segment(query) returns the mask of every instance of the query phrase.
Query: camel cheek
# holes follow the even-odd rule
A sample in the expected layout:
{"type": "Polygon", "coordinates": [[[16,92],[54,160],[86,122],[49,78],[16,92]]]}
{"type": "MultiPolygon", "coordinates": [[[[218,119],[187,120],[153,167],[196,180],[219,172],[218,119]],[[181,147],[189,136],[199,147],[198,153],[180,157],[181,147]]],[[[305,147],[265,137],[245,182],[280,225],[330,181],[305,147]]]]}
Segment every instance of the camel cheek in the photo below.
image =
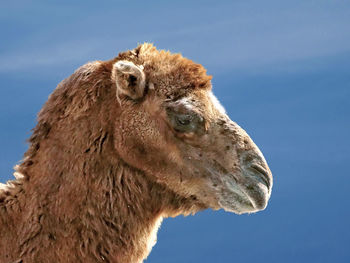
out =
{"type": "Polygon", "coordinates": [[[115,148],[122,159],[131,165],[143,170],[148,166],[153,167],[155,162],[157,163],[159,167],[163,166],[165,152],[168,147],[165,144],[164,136],[160,133],[159,123],[155,120],[149,118],[142,113],[134,111],[124,115],[122,119],[117,125],[114,136],[115,140],[115,148]]]}

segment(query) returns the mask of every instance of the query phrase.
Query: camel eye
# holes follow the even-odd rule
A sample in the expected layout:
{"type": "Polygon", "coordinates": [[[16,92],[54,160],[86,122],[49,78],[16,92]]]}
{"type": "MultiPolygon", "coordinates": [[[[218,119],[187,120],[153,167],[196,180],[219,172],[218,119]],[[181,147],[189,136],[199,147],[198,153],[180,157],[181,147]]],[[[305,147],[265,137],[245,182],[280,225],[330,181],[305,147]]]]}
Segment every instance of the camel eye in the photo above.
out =
{"type": "Polygon", "coordinates": [[[199,122],[197,117],[196,115],[186,114],[176,114],[170,119],[172,119],[172,123],[174,128],[177,132],[193,132],[197,130],[199,122]]]}
{"type": "Polygon", "coordinates": [[[176,132],[185,133],[196,132],[199,128],[203,126],[203,119],[201,116],[194,112],[190,111],[184,112],[178,112],[173,110],[175,109],[168,108],[167,112],[170,123],[173,127],[176,132]]]}
{"type": "Polygon", "coordinates": [[[192,120],[192,116],[187,114],[180,114],[176,116],[175,117],[176,121],[178,125],[182,126],[186,126],[190,125],[192,120]]]}

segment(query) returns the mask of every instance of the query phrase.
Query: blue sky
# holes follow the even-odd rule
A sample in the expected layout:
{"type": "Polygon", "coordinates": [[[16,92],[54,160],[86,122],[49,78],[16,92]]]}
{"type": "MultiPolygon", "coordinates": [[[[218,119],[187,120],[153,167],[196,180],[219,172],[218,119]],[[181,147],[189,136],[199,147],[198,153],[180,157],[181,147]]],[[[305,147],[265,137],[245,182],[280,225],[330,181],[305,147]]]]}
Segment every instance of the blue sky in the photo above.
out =
{"type": "Polygon", "coordinates": [[[4,182],[12,177],[12,168],[21,158],[27,147],[25,141],[34,125],[37,112],[58,83],[87,61],[112,58],[121,51],[134,48],[139,42],[153,42],[157,47],[181,53],[206,67],[213,78],[213,89],[232,119],[246,129],[265,155],[274,175],[274,187],[270,204],[266,210],[256,214],[239,216],[221,211],[205,211],[193,216],[165,220],[158,234],[158,242],[146,262],[350,262],[350,198],[348,194],[350,187],[350,53],[350,2],[333,0],[297,1],[126,1],[14,1],[0,3],[0,181],[4,182]]]}

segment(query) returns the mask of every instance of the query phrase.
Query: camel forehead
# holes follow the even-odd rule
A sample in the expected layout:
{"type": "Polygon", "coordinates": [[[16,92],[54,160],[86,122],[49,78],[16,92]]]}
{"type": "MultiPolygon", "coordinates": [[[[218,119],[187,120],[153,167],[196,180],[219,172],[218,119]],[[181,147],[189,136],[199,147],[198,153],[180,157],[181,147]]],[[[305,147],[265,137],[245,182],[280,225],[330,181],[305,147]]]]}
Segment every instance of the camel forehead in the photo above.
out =
{"type": "Polygon", "coordinates": [[[156,93],[162,96],[179,97],[184,96],[189,92],[200,89],[209,90],[211,89],[211,78],[213,77],[207,75],[206,70],[202,65],[196,63],[189,59],[185,58],[179,54],[172,54],[171,52],[163,50],[158,50],[151,44],[145,43],[130,51],[119,54],[119,59],[126,59],[131,61],[138,65],[142,65],[148,82],[154,85],[156,93]]]}

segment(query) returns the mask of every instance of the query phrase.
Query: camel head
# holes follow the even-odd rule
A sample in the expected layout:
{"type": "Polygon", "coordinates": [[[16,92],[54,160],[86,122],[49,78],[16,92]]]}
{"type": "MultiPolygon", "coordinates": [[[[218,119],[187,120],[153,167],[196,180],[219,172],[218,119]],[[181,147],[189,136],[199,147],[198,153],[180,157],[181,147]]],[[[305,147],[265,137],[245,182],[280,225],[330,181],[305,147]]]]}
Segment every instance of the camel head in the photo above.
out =
{"type": "Polygon", "coordinates": [[[180,55],[158,50],[150,44],[144,44],[131,51],[121,53],[115,61],[113,65],[111,77],[116,89],[116,100],[121,108],[119,116],[115,118],[114,139],[114,147],[121,159],[130,165],[142,171],[148,177],[183,197],[193,200],[191,211],[183,211],[184,214],[204,208],[222,209],[240,214],[255,212],[265,208],[270,197],[272,185],[272,177],[271,172],[261,152],[246,132],[237,124],[229,118],[224,109],[211,91],[211,78],[202,66],[184,58],[180,55]]]}

